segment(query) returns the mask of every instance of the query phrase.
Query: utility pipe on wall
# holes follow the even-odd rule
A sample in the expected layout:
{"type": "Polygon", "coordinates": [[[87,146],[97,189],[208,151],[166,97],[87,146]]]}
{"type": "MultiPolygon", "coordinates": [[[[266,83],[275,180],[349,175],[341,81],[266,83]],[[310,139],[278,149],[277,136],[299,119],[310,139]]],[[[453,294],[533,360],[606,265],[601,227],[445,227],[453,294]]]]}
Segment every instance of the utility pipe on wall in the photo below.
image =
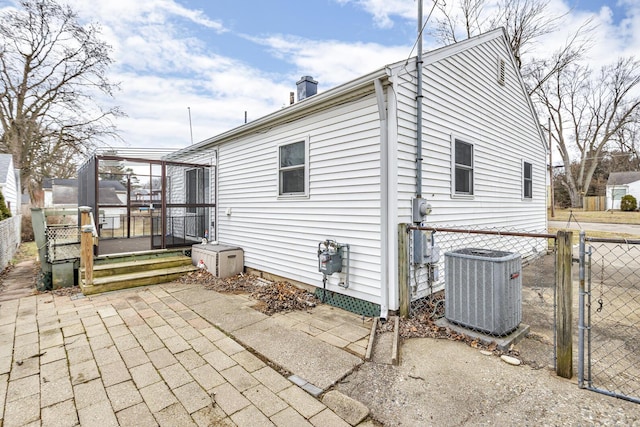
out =
{"type": "Polygon", "coordinates": [[[418,32],[417,51],[416,64],[417,82],[416,105],[417,109],[416,116],[416,123],[417,127],[416,132],[416,198],[422,198],[422,143],[422,136],[423,96],[423,84],[422,69],[423,63],[422,48],[422,30],[423,2],[422,0],[418,0],[418,32]]]}

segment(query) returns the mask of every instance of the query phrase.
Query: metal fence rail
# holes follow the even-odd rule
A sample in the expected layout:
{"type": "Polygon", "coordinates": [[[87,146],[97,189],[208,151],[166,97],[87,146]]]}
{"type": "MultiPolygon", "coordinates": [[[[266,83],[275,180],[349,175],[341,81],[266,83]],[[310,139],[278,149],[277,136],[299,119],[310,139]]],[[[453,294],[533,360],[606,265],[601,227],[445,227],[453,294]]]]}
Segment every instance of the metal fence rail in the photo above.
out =
{"type": "Polygon", "coordinates": [[[588,238],[582,232],[579,258],[586,275],[586,284],[580,308],[580,330],[586,339],[581,339],[585,344],[579,348],[579,359],[581,363],[579,374],[579,384],[583,387],[640,404],[640,240],[608,239],[588,238]]]}

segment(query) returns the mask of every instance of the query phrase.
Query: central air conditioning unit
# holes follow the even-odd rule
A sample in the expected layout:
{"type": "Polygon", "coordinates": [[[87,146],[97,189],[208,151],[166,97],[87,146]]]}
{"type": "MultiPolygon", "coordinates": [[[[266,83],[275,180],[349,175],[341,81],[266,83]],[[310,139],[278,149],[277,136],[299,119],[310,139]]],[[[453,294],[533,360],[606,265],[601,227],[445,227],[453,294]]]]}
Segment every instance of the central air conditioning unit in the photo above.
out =
{"type": "Polygon", "coordinates": [[[217,244],[197,244],[192,246],[191,256],[193,265],[200,267],[205,269],[216,277],[221,278],[225,278],[239,274],[243,272],[244,268],[243,250],[241,248],[217,244]]]}
{"type": "Polygon", "coordinates": [[[522,266],[520,254],[493,250],[467,248],[445,253],[445,318],[451,322],[472,329],[498,336],[506,335],[518,328],[522,318],[522,299],[521,295],[522,275],[522,266]]]}

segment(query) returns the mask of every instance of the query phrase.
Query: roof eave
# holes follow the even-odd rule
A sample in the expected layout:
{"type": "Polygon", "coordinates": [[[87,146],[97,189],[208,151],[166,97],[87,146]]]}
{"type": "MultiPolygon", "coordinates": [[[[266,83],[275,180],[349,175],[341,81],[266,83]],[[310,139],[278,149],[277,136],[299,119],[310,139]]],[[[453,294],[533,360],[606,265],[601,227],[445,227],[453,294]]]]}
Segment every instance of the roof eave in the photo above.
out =
{"type": "Polygon", "coordinates": [[[166,156],[166,158],[173,158],[219,144],[240,134],[250,132],[268,124],[277,121],[282,118],[317,106],[321,104],[370,84],[375,80],[388,76],[387,71],[389,67],[385,66],[373,72],[351,81],[300,101],[294,104],[247,123],[177,151],[166,156]]]}

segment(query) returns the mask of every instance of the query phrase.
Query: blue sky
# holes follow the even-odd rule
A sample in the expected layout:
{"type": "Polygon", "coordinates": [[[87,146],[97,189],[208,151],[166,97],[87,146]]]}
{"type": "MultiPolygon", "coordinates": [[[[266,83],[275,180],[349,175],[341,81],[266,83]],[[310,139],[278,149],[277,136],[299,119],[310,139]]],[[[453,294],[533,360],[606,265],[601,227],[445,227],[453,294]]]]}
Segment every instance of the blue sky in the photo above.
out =
{"type": "MultiPolygon", "coordinates": [[[[104,38],[112,45],[114,63],[110,71],[112,80],[121,83],[114,102],[129,115],[117,122],[123,141],[109,143],[134,147],[183,147],[190,144],[188,107],[191,111],[194,141],[197,142],[242,124],[246,110],[250,121],[285,106],[301,75],[311,75],[319,81],[319,91],[325,90],[391,63],[408,57],[415,40],[417,5],[415,0],[154,0],[67,0],[84,19],[101,23],[104,38]]],[[[531,51],[537,55],[548,53],[573,30],[590,17],[598,24],[593,47],[587,59],[595,68],[620,56],[640,52],[640,2],[633,0],[606,1],[598,0],[549,0],[549,8],[556,14],[566,13],[560,32],[540,41],[531,51]]],[[[441,46],[427,35],[424,50],[441,46]]],[[[433,0],[424,0],[425,15],[431,8],[433,0]]],[[[12,4],[14,0],[0,0],[0,7],[12,4]]],[[[454,7],[457,0],[447,0],[448,7],[454,7]]]]}

